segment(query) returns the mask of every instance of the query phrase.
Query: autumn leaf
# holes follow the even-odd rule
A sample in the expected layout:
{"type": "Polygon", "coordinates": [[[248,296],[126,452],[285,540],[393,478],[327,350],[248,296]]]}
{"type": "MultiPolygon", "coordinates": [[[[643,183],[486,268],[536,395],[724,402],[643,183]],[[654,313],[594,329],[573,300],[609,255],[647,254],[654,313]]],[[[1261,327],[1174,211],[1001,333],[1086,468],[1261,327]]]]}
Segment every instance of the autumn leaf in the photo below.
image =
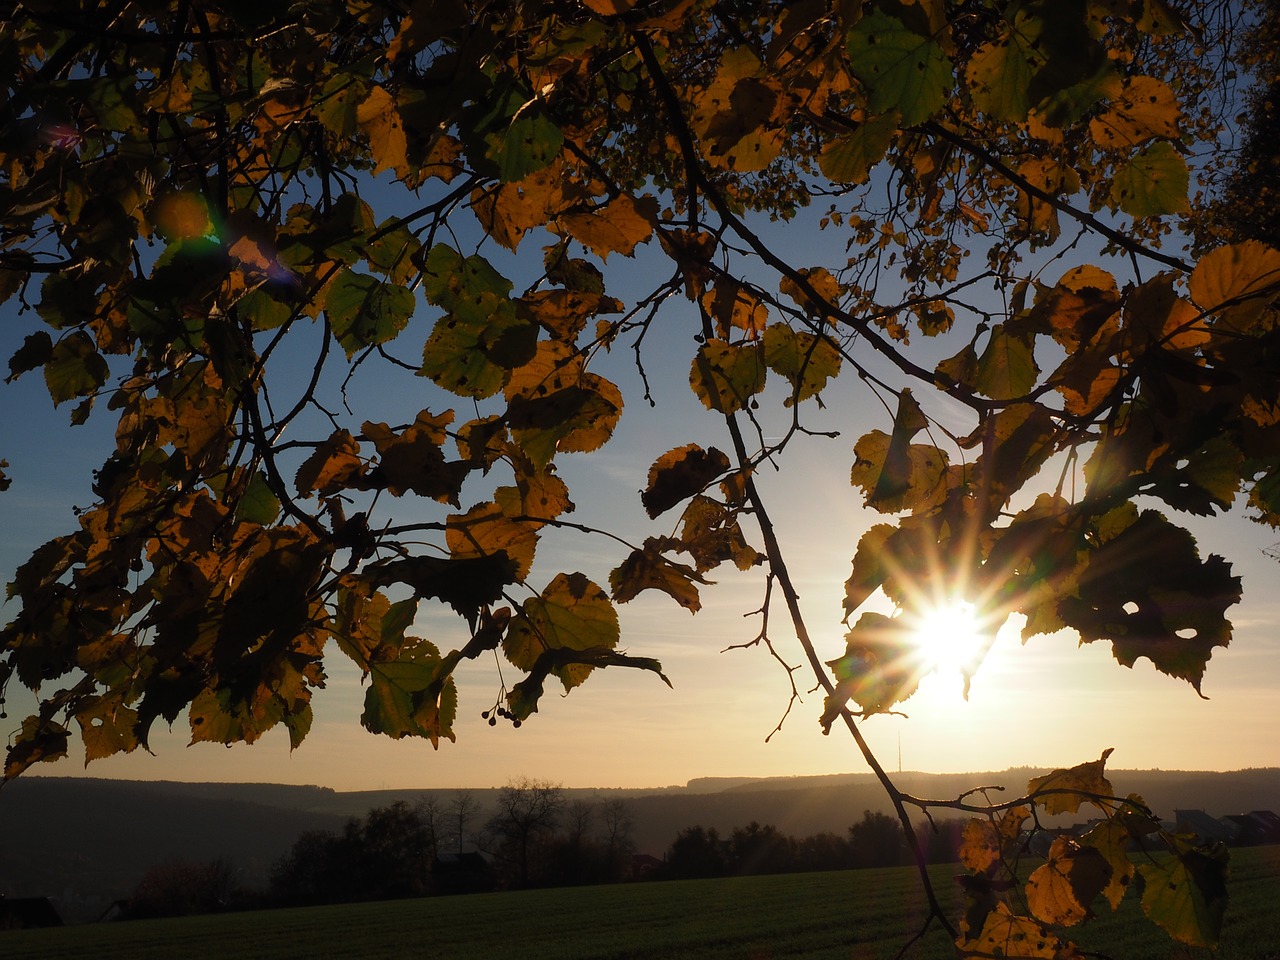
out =
{"type": "Polygon", "coordinates": [[[683,564],[677,563],[664,556],[663,552],[680,546],[680,541],[652,537],[646,539],[642,547],[633,551],[610,575],[611,598],[620,603],[629,602],[646,589],[655,589],[667,594],[692,613],[696,613],[701,607],[697,584],[708,583],[699,572],[683,564]]]}
{"type": "Polygon", "coordinates": [[[375,159],[374,174],[390,169],[399,177],[405,177],[409,171],[407,152],[408,146],[403,122],[394,98],[384,87],[374,86],[357,108],[356,121],[361,131],[369,138],[371,151],[375,159]]]}
{"type": "Polygon", "coordinates": [[[916,648],[911,627],[900,620],[872,612],[863,614],[846,636],[846,650],[843,656],[828,662],[837,683],[837,693],[827,698],[827,706],[820,721],[825,728],[829,728],[840,707],[850,698],[866,713],[883,712],[913,695],[926,668],[919,658],[911,654],[916,648]]]}
{"type": "Polygon", "coordinates": [[[657,218],[658,204],[655,198],[647,194],[639,198],[626,194],[621,194],[600,208],[583,212],[561,214],[557,221],[564,231],[582,243],[605,261],[611,252],[619,252],[626,256],[632,256],[637,245],[651,238],[657,218]]]}
{"type": "Polygon", "coordinates": [[[792,384],[792,395],[783,402],[789,407],[806,399],[818,396],[830,380],[839,374],[842,358],[838,348],[827,338],[804,332],[795,332],[787,324],[772,324],[765,331],[763,341],[764,359],[767,366],[787,379],[792,384]]]}
{"type": "Polygon", "coordinates": [[[1257,241],[1251,240],[1219,248],[1209,252],[1198,261],[1189,281],[1190,296],[1203,310],[1219,313],[1226,327],[1243,332],[1251,330],[1267,306],[1280,290],[1280,252],[1257,241]]]}
{"type": "Polygon", "coordinates": [[[715,447],[705,450],[695,444],[688,444],[668,451],[658,458],[649,469],[647,486],[641,493],[641,500],[650,518],[655,518],[680,502],[700,492],[709,484],[728,471],[730,464],[728,457],[715,447]]]}
{"type": "Polygon", "coordinates": [[[710,339],[700,347],[691,366],[689,382],[695,394],[708,409],[727,414],[740,410],[747,406],[751,398],[765,389],[766,369],[760,344],[732,344],[722,340],[710,339]]]}
{"type": "Polygon", "coordinates": [[[451,557],[456,560],[487,557],[504,558],[514,562],[517,581],[523,581],[532,565],[538,540],[537,525],[507,516],[496,502],[478,504],[464,514],[450,516],[447,521],[446,538],[451,557]]]}
{"type": "Polygon", "coordinates": [[[353,483],[365,471],[365,463],[361,458],[359,445],[347,430],[338,430],[316,447],[315,451],[299,466],[295,476],[295,486],[300,496],[307,496],[316,490],[323,496],[328,496],[353,483]]]}
{"type": "Polygon", "coordinates": [[[960,937],[957,941],[961,957],[1002,957],[1053,960],[1080,960],[1081,954],[1037,920],[1013,914],[1005,903],[999,903],[987,916],[982,929],[972,938],[960,937]]]}
{"type": "Polygon", "coordinates": [[[1060,769],[1046,775],[1028,780],[1027,795],[1048,814],[1076,813],[1082,803],[1088,802],[1105,809],[1098,802],[1099,798],[1110,798],[1115,795],[1111,784],[1105,777],[1104,769],[1112,748],[1104,751],[1099,760],[1080,764],[1068,769],[1060,769]]]}
{"type": "Polygon", "coordinates": [[[1232,630],[1225,610],[1240,599],[1240,579],[1230,574],[1230,564],[1214,554],[1201,561],[1193,536],[1149,509],[1091,551],[1079,576],[1078,596],[1064,598],[1057,607],[1064,621],[1080,632],[1082,642],[1111,639],[1113,654],[1122,665],[1131,666],[1141,657],[1148,657],[1160,672],[1187,681],[1199,692],[1203,673],[1214,648],[1228,646],[1232,630]]]}
{"type": "Polygon", "coordinates": [[[414,422],[398,434],[386,424],[366,422],[362,426],[363,437],[373,443],[379,455],[379,461],[362,478],[360,487],[385,489],[395,496],[401,496],[410,491],[418,495],[457,506],[460,489],[470,467],[464,462],[446,462],[442,445],[446,442],[446,429],[453,419],[452,410],[436,416],[425,410],[418,413],[414,422]]]}
{"type": "Polygon", "coordinates": [[[1108,106],[1107,110],[1090,121],[1090,131],[1101,146],[1112,148],[1125,148],[1135,146],[1154,138],[1176,140],[1179,136],[1179,113],[1175,95],[1167,83],[1157,78],[1142,76],[1126,78],[1120,96],[1108,106]]]}
{"type": "Polygon", "coordinates": [[[1026,885],[1027,903],[1033,915],[1048,924],[1070,926],[1080,923],[1092,914],[1090,905],[1111,881],[1112,869],[1110,863],[1098,850],[1067,837],[1057,837],[1051,845],[1045,863],[1031,873],[1026,885]]]}

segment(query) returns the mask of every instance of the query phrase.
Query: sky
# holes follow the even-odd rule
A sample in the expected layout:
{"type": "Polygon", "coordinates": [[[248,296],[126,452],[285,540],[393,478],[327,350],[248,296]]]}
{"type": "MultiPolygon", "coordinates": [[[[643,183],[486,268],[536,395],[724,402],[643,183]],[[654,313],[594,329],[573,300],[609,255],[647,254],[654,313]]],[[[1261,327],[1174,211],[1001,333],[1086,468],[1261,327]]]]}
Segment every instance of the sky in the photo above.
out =
{"type": "MultiPolygon", "coordinates": [[[[817,722],[823,703],[779,602],[769,627],[780,657],[793,666],[801,697],[789,710],[790,686],[785,669],[762,648],[734,649],[757,635],[764,578],[723,566],[702,593],[703,609],[695,617],[652,590],[619,609],[625,650],[661,660],[672,689],[647,671],[601,670],[566,698],[550,685],[537,715],[517,729],[481,718],[499,697],[500,679],[492,661],[465,664],[458,674],[460,707],[456,743],[431,744],[370,735],[359,724],[364,693],[357,670],[331,644],[328,686],[315,695],[316,720],[306,741],[293,752],[282,728],[250,746],[187,745],[185,721],[152,732],[152,749],[83,765],[74,741],[70,757],[27,774],[180,780],[311,783],[343,790],[498,786],[518,776],[537,776],[572,787],[661,787],[700,777],[808,776],[866,770],[850,737],[838,727],[824,737],[817,722]]],[[[1200,696],[1186,683],[1158,674],[1145,659],[1129,670],[1114,662],[1105,643],[1080,648],[1071,632],[1019,642],[1019,621],[1005,625],[964,700],[958,674],[929,676],[898,716],[873,717],[861,729],[886,768],[938,772],[998,770],[1014,766],[1070,766],[1113,748],[1112,769],[1232,769],[1280,765],[1280,712],[1272,707],[1280,681],[1280,597],[1274,587],[1280,566],[1262,553],[1280,534],[1247,521],[1239,509],[1224,518],[1181,518],[1198,538],[1202,552],[1224,555],[1244,581],[1244,601],[1230,612],[1237,631],[1229,649],[1215,651],[1200,696]]],[[[839,430],[839,437],[801,437],[777,471],[759,477],[821,656],[827,660],[843,653],[842,589],[860,533],[883,518],[864,508],[849,479],[853,443],[864,431],[890,424],[880,404],[848,377],[824,394],[825,408],[804,407],[810,428],[839,430]]],[[[619,382],[628,403],[617,435],[602,451],[557,459],[578,509],[566,519],[616,530],[636,541],[674,527],[678,510],[649,525],[638,495],[653,459],[682,442],[731,448],[722,422],[704,410],[687,386],[688,366],[699,322],[692,304],[677,304],[662,314],[644,356],[657,407],[645,405],[630,353],[619,349],[597,369],[619,382]]],[[[0,388],[0,458],[8,459],[12,487],[0,497],[0,577],[7,582],[35,546],[73,527],[72,505],[90,503],[89,481],[110,448],[113,422],[102,409],[83,427],[67,427],[68,409],[52,410],[41,378],[31,374],[0,388]]],[[[602,584],[623,555],[608,542],[565,532],[540,546],[531,582],[542,583],[558,570],[581,570],[602,584]]],[[[392,375],[358,383],[352,398],[360,418],[403,421],[434,401],[424,380],[392,375]]],[[[667,274],[651,250],[633,260],[612,259],[607,276],[622,296],[667,274]]],[[[466,642],[464,624],[423,607],[416,630],[446,651],[466,642]]],[[[808,222],[772,229],[800,263],[825,240],[808,222]]],[[[38,321],[0,305],[0,354],[7,358],[38,321]]],[[[0,736],[11,736],[34,702],[12,682],[0,736]]],[[[5,622],[18,612],[11,602],[0,609],[5,622]]],[[[418,350],[411,326],[404,354],[418,350]]],[[[781,392],[761,401],[780,410],[781,392]]]]}

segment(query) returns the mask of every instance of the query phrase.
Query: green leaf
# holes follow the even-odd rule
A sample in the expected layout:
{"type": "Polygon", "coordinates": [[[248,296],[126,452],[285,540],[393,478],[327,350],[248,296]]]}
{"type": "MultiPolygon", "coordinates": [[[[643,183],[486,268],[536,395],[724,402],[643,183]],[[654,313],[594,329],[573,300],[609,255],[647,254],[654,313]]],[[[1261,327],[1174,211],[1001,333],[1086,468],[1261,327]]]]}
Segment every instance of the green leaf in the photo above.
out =
{"type": "MultiPolygon", "coordinates": [[[[502,644],[505,655],[518,668],[528,671],[534,670],[543,652],[557,650],[583,651],[615,649],[620,636],[617,612],[604,590],[580,573],[569,574],[559,573],[538,596],[527,599],[520,614],[513,619],[502,644]]],[[[582,682],[593,668],[590,664],[576,663],[556,668],[553,672],[560,678],[566,692],[582,682]]]]}
{"type": "Polygon", "coordinates": [[[785,324],[773,324],[766,329],[763,340],[763,353],[765,362],[768,367],[788,379],[792,386],[792,394],[783,403],[788,407],[819,394],[830,379],[838,375],[842,358],[838,348],[827,338],[804,332],[797,333],[785,324]]]}
{"type": "Polygon", "coordinates": [[[265,526],[273,523],[279,515],[281,507],[280,501],[271,490],[264,476],[258,471],[254,471],[246,490],[236,505],[236,515],[239,520],[265,526]]]}
{"type": "Polygon", "coordinates": [[[396,660],[374,662],[370,666],[370,685],[367,691],[361,722],[368,730],[398,739],[408,736],[418,736],[429,740],[437,749],[441,737],[456,740],[452,727],[456,718],[457,702],[456,688],[452,676],[439,676],[442,661],[437,647],[427,640],[407,636],[396,660]]]}
{"type": "Polygon", "coordinates": [[[330,287],[325,303],[325,310],[335,336],[350,358],[364,348],[387,342],[395,338],[406,326],[415,306],[415,296],[409,289],[365,274],[343,271],[330,287]]]}
{"type": "Polygon", "coordinates": [[[1148,147],[1133,157],[1117,171],[1111,191],[1111,201],[1123,211],[1135,217],[1161,216],[1184,212],[1188,209],[1189,172],[1185,161],[1170,143],[1161,141],[1148,147]]]}
{"type": "Polygon", "coordinates": [[[766,369],[760,344],[731,344],[723,340],[711,339],[700,347],[691,365],[690,384],[695,394],[709,410],[729,414],[745,408],[752,397],[765,389],[766,369]]]}
{"type": "Polygon", "coordinates": [[[832,141],[824,148],[819,160],[820,169],[827,178],[837,183],[860,184],[866,181],[872,168],[882,160],[899,129],[898,113],[891,113],[870,118],[859,125],[853,133],[832,141]]]}
{"type": "Polygon", "coordinates": [[[974,383],[976,391],[997,400],[1009,400],[1027,395],[1037,384],[1039,369],[1035,361],[1031,343],[1009,330],[1005,324],[997,324],[991,329],[986,347],[977,361],[974,383]]]}
{"type": "Polygon", "coordinates": [[[1145,882],[1141,905],[1147,916],[1180,942],[1199,947],[1215,947],[1219,939],[1228,898],[1226,883],[1229,854],[1225,847],[1197,848],[1180,838],[1171,838],[1176,856],[1168,861],[1143,863],[1137,867],[1145,882]]]}
{"type": "Polygon", "coordinates": [[[880,115],[898,111],[903,127],[913,126],[926,120],[944,104],[953,86],[953,66],[945,51],[933,39],[913,33],[901,21],[874,8],[859,21],[849,35],[847,49],[852,72],[866,85],[872,111],[880,115]]]}
{"type": "Polygon", "coordinates": [[[55,405],[79,396],[91,394],[106,382],[109,372],[107,362],[97,351],[91,337],[82,331],[74,331],[54,344],[51,356],[44,367],[44,377],[51,397],[55,405]]]}

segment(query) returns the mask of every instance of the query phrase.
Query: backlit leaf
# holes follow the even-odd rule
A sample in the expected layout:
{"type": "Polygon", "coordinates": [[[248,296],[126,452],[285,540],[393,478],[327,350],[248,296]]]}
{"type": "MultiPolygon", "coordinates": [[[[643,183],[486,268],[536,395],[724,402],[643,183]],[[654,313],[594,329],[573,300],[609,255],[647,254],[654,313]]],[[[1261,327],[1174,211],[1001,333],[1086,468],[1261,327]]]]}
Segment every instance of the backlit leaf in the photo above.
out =
{"type": "Polygon", "coordinates": [[[1197,947],[1214,947],[1218,943],[1228,899],[1227,885],[1228,851],[1220,845],[1210,848],[1196,848],[1180,839],[1175,839],[1174,857],[1166,861],[1142,863],[1137,867],[1145,882],[1142,902],[1144,913],[1178,941],[1197,947]]]}
{"type": "Polygon", "coordinates": [[[1170,143],[1161,141],[1135,155],[1117,171],[1110,198],[1121,210],[1135,217],[1163,216],[1182,212],[1188,209],[1189,172],[1186,163],[1170,143]]]}
{"type": "Polygon", "coordinates": [[[514,562],[517,580],[522,581],[527,575],[532,564],[538,539],[537,525],[507,516],[496,502],[480,503],[464,514],[450,516],[447,522],[446,539],[453,560],[486,557],[506,558],[514,562]]]}
{"type": "Polygon", "coordinates": [[[1092,914],[1090,906],[1111,880],[1112,870],[1110,863],[1098,850],[1067,837],[1058,837],[1052,843],[1045,862],[1032,873],[1026,884],[1027,903],[1034,916],[1049,924],[1072,926],[1082,921],[1092,914]]]}
{"type": "Polygon", "coordinates": [[[1179,112],[1175,95],[1167,83],[1154,77],[1138,76],[1127,79],[1120,96],[1108,106],[1107,110],[1090,121],[1090,131],[1101,146],[1112,148],[1123,148],[1135,146],[1153,138],[1178,139],[1179,112]]]}
{"type": "Polygon", "coordinates": [[[1005,957],[1023,960],[1075,960],[1082,957],[1074,947],[1060,938],[1043,924],[1033,918],[1013,915],[1005,903],[999,903],[990,914],[976,937],[966,940],[963,936],[956,941],[962,957],[1005,957]]]}
{"type": "Polygon", "coordinates": [[[863,16],[849,33],[847,49],[852,72],[867,86],[871,109],[879,115],[897,111],[904,126],[913,126],[926,120],[941,107],[950,92],[953,80],[952,64],[945,52],[933,39],[914,33],[899,20],[874,8],[863,16]]]}
{"type": "Polygon", "coordinates": [[[579,213],[563,214],[556,221],[570,235],[581,242],[604,260],[613,252],[619,252],[626,256],[632,256],[637,245],[648,240],[653,233],[658,207],[656,199],[651,194],[636,198],[628,194],[621,194],[599,209],[579,213]]]}
{"type": "Polygon", "coordinates": [[[44,377],[51,397],[55,405],[74,398],[92,393],[105,383],[109,373],[107,362],[96,349],[92,339],[86,333],[77,330],[60,339],[53,347],[52,352],[44,367],[44,377]]]}
{"type": "Polygon", "coordinates": [[[1109,798],[1114,796],[1114,791],[1104,772],[1106,761],[1113,749],[1108,747],[1097,761],[1086,762],[1067,769],[1060,769],[1046,775],[1028,780],[1027,795],[1048,814],[1076,813],[1082,803],[1088,802],[1097,805],[1097,797],[1109,798]]]}
{"type": "Polygon", "coordinates": [[[1130,667],[1141,657],[1148,657],[1160,672],[1188,681],[1197,691],[1213,649],[1229,645],[1232,630],[1224,612],[1240,599],[1240,578],[1230,574],[1230,564],[1215,554],[1201,561],[1193,536],[1151,509],[1091,551],[1079,579],[1078,596],[1063,599],[1058,608],[1065,622],[1079,631],[1083,643],[1109,638],[1116,660],[1130,667]]]}
{"type": "Polygon", "coordinates": [[[331,286],[325,303],[326,313],[336,338],[350,356],[367,347],[385,343],[395,338],[405,327],[415,308],[415,296],[408,288],[367,275],[344,271],[331,286]]]}
{"type": "MultiPolygon", "coordinates": [[[[616,647],[619,639],[619,625],[616,611],[605,592],[581,573],[567,574],[559,573],[538,596],[526,599],[521,612],[514,618],[502,643],[504,653],[513,664],[522,670],[532,670],[543,653],[550,650],[588,651],[596,648],[610,650],[616,647]]],[[[593,668],[588,664],[572,664],[555,670],[566,691],[580,683],[593,668]]]]}
{"type": "Polygon", "coordinates": [[[974,387],[981,393],[993,399],[1008,400],[1028,395],[1036,384],[1039,372],[1030,343],[1024,338],[1013,333],[1003,323],[992,326],[986,346],[976,362],[974,387]]]}
{"type": "Polygon", "coordinates": [[[1280,289],[1280,252],[1254,239],[1241,243],[1216,248],[1200,259],[1190,277],[1189,289],[1192,299],[1204,310],[1219,313],[1230,328],[1243,331],[1249,330],[1261,315],[1267,303],[1275,298],[1280,289]]]}
{"type": "Polygon", "coordinates": [[[649,516],[655,518],[680,502],[700,492],[708,485],[728,471],[730,463],[726,455],[714,447],[704,450],[695,443],[668,450],[650,466],[647,486],[641,493],[641,500],[649,516]]]}
{"type": "Polygon", "coordinates": [[[390,170],[402,178],[408,174],[407,142],[403,122],[393,96],[382,86],[374,86],[358,107],[356,115],[359,128],[369,138],[371,151],[375,160],[374,173],[390,170]]]}
{"type": "Polygon", "coordinates": [[[766,369],[760,344],[733,344],[713,338],[700,347],[691,366],[689,381],[694,393],[708,409],[727,414],[741,410],[749,404],[752,397],[764,390],[766,369]]]}
{"type": "Polygon", "coordinates": [[[851,133],[837,140],[831,141],[819,158],[820,169],[827,178],[838,183],[859,184],[866,181],[872,168],[883,159],[899,128],[898,115],[894,112],[870,118],[862,123],[851,133]]]}
{"type": "Polygon", "coordinates": [[[701,607],[697,584],[707,582],[696,570],[667,558],[662,552],[679,546],[679,541],[651,537],[646,539],[642,547],[633,551],[610,575],[611,595],[614,601],[621,603],[630,601],[646,589],[655,589],[667,594],[692,613],[696,613],[701,607]]]}
{"type": "Polygon", "coordinates": [[[295,486],[300,496],[306,496],[315,490],[327,496],[349,485],[365,471],[365,465],[360,456],[360,446],[347,430],[338,430],[316,448],[298,469],[295,478],[295,486]]]}
{"type": "Polygon", "coordinates": [[[792,395],[784,401],[784,405],[789,406],[819,394],[830,379],[838,375],[842,358],[838,348],[828,339],[804,331],[797,333],[785,324],[773,324],[766,328],[763,341],[765,362],[767,366],[787,379],[792,384],[792,395]]]}

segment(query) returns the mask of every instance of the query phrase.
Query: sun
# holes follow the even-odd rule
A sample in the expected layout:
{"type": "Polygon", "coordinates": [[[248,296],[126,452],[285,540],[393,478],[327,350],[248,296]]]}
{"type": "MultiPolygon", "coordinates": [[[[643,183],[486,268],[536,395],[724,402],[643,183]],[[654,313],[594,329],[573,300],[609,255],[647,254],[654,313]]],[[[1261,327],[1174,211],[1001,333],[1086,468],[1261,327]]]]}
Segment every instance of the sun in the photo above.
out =
{"type": "Polygon", "coordinates": [[[979,614],[973,605],[963,601],[955,601],[935,606],[920,615],[914,629],[914,640],[925,669],[944,674],[971,674],[981,660],[990,639],[983,627],[979,614]]]}

